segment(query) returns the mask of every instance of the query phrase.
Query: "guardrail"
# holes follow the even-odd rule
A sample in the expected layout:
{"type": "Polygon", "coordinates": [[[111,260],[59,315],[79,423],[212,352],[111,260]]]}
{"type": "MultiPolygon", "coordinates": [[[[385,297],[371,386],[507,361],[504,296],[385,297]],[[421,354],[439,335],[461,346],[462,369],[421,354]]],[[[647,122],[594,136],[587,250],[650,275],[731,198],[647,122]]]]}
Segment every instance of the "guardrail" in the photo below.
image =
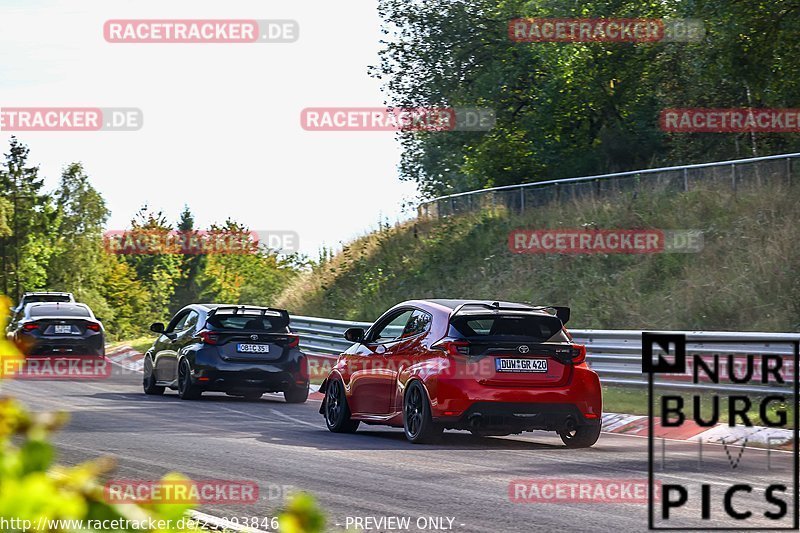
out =
{"type": "MultiPolygon", "coordinates": [[[[647,378],[642,372],[641,330],[608,330],[570,329],[576,342],[587,345],[587,362],[600,376],[603,383],[627,387],[643,388],[647,386],[647,378]]],[[[687,337],[687,353],[705,355],[716,353],[731,354],[735,364],[745,363],[747,354],[774,354],[783,356],[786,369],[785,378],[789,387],[795,370],[793,366],[793,350],[785,341],[800,341],[800,333],[717,332],[672,331],[663,333],[684,333],[687,337]],[[712,340],[724,342],[708,343],[712,340]]],[[[317,364],[330,365],[333,358],[352,345],[343,336],[344,331],[351,327],[368,328],[372,323],[347,321],[301,316],[291,316],[291,329],[301,337],[300,346],[309,354],[317,358],[317,364]]],[[[778,388],[765,386],[748,386],[708,383],[694,384],[674,379],[660,377],[655,383],[673,388],[697,390],[719,391],[728,390],[759,393],[775,392],[778,388]]]]}
{"type": "Polygon", "coordinates": [[[438,197],[421,203],[418,207],[419,218],[441,217],[503,206],[510,210],[522,213],[526,210],[557,202],[613,195],[628,191],[641,191],[644,185],[653,191],[663,190],[688,191],[700,184],[718,184],[734,190],[743,183],[751,183],[761,186],[770,182],[791,183],[793,175],[800,175],[800,165],[792,163],[800,157],[800,152],[779,155],[697,164],[659,168],[535,182],[475,190],[438,197]]]}

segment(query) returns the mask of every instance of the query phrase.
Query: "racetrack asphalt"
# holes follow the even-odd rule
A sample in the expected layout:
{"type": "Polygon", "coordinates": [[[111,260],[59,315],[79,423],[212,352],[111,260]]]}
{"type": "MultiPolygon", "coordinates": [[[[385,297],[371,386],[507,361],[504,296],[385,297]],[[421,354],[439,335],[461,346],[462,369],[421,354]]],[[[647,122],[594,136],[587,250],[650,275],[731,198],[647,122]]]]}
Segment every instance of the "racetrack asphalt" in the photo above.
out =
{"type": "MultiPolygon", "coordinates": [[[[647,438],[604,433],[594,448],[575,450],[565,448],[555,433],[537,432],[508,437],[480,438],[465,432],[446,432],[440,444],[415,446],[406,441],[402,430],[364,425],[353,435],[332,434],[327,430],[315,399],[300,405],[284,403],[281,395],[265,395],[260,401],[250,401],[209,392],[198,401],[182,401],[169,389],[163,397],[143,395],[141,388],[141,374],[116,367],[107,379],[71,381],[15,380],[1,382],[2,393],[14,396],[36,411],[70,411],[70,423],[53,438],[59,449],[59,462],[70,465],[103,455],[116,457],[119,465],[112,478],[155,480],[174,470],[196,479],[252,480],[259,484],[260,502],[250,505],[202,504],[198,510],[220,517],[273,517],[283,500],[284,491],[301,490],[312,492],[327,515],[329,530],[341,530],[355,518],[410,517],[410,531],[420,531],[429,517],[442,517],[445,530],[461,532],[542,531],[644,531],[647,527],[647,503],[596,503],[561,501],[557,503],[512,503],[509,488],[513,480],[646,480],[648,467],[647,438]]],[[[751,508],[766,526],[761,513],[775,507],[764,503],[763,487],[792,471],[791,453],[707,445],[700,459],[697,443],[658,441],[655,469],[663,483],[704,481],[711,486],[713,519],[700,522],[700,494],[691,494],[682,516],[698,526],[730,526],[731,520],[723,516],[722,493],[733,481],[755,485],[752,496],[738,494],[733,501],[742,508],[751,508]],[[742,451],[736,468],[731,464],[742,451]]],[[[385,527],[370,522],[367,531],[399,531],[385,527]]],[[[792,511],[791,496],[786,498],[792,511]]]]}

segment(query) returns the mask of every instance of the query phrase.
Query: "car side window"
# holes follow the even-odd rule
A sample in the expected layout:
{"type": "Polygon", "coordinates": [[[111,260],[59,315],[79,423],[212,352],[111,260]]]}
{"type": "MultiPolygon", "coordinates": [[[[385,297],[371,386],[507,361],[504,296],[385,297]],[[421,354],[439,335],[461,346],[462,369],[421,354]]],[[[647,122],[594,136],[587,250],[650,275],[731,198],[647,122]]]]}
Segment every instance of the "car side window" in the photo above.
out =
{"type": "Polygon", "coordinates": [[[426,332],[429,328],[433,317],[427,312],[420,310],[413,311],[413,313],[405,327],[405,328],[402,334],[402,338],[412,337],[426,332]]]}
{"type": "Polygon", "coordinates": [[[181,330],[182,331],[188,330],[195,327],[198,321],[199,315],[196,311],[190,311],[184,324],[181,330]]]}
{"type": "Polygon", "coordinates": [[[171,322],[166,329],[166,333],[178,332],[183,331],[186,322],[189,316],[189,312],[187,311],[175,317],[171,322]]]}
{"type": "Polygon", "coordinates": [[[400,339],[409,320],[415,311],[412,310],[405,310],[392,317],[390,317],[388,322],[383,324],[372,336],[372,342],[380,344],[391,342],[400,339]]]}

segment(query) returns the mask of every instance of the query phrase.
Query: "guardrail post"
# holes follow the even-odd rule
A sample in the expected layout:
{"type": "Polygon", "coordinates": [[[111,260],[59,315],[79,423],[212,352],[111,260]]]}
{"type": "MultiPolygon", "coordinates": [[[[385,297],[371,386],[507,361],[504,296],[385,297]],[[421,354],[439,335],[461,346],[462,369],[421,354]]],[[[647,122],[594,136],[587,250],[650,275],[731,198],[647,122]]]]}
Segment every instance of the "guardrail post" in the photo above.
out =
{"type": "Polygon", "coordinates": [[[684,191],[684,192],[688,192],[689,188],[688,175],[688,169],[684,167],[683,171],[684,191]]]}
{"type": "Polygon", "coordinates": [[[520,214],[524,214],[525,204],[525,200],[524,187],[520,187],[520,214]]]}
{"type": "Polygon", "coordinates": [[[735,193],[736,190],[736,166],[735,164],[731,164],[731,172],[732,184],[732,188],[735,193]]]}

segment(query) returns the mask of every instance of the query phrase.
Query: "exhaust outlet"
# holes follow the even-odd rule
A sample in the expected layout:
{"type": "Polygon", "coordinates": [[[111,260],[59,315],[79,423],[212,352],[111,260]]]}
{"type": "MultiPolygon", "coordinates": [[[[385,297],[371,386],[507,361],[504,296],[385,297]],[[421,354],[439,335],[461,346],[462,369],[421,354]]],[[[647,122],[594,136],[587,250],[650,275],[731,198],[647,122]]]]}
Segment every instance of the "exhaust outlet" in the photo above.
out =
{"type": "Polygon", "coordinates": [[[481,427],[482,423],[482,415],[479,413],[475,413],[469,416],[468,420],[470,427],[476,429],[481,427]]]}
{"type": "Polygon", "coordinates": [[[565,424],[565,429],[567,432],[571,432],[577,430],[577,426],[576,422],[574,418],[570,416],[566,419],[565,424]]]}

